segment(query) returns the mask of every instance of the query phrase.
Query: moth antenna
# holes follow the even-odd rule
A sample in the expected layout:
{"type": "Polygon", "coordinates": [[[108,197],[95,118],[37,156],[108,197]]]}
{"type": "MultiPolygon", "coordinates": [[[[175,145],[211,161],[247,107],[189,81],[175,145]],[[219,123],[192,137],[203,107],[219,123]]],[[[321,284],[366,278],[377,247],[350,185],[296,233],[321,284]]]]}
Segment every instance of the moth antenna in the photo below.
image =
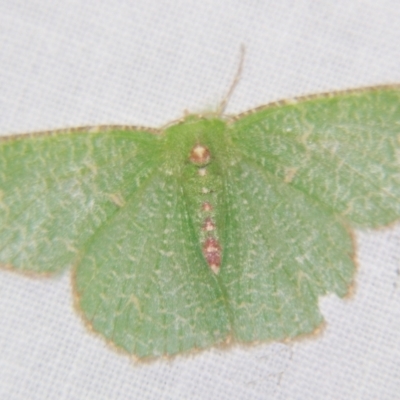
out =
{"type": "Polygon", "coordinates": [[[238,68],[235,75],[234,79],[231,84],[228,91],[227,92],[220,104],[217,111],[217,115],[220,116],[223,114],[230,99],[236,87],[240,80],[242,73],[246,49],[244,44],[241,44],[240,49],[240,55],[238,68]]]}

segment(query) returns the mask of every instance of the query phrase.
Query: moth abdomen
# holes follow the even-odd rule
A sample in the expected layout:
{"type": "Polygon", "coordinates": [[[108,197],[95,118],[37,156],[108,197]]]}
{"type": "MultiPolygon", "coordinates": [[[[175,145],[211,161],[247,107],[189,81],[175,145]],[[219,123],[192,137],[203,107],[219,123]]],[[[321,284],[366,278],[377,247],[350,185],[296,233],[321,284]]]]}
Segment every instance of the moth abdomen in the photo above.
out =
{"type": "Polygon", "coordinates": [[[187,191],[190,201],[195,218],[193,218],[197,234],[204,258],[213,273],[218,274],[221,266],[222,256],[222,245],[220,239],[220,230],[217,223],[218,203],[220,199],[221,178],[218,172],[218,167],[208,146],[201,143],[196,143],[192,148],[189,154],[189,160],[191,165],[189,167],[189,178],[187,182],[187,191]]]}

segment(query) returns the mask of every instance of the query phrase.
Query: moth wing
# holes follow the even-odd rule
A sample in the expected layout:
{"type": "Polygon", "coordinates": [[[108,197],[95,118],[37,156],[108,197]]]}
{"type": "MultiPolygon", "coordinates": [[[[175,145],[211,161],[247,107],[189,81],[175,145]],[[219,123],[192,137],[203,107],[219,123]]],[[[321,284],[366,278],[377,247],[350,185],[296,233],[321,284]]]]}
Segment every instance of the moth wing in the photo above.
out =
{"type": "Polygon", "coordinates": [[[194,227],[191,223],[186,202],[182,195],[179,180],[174,176],[168,175],[162,167],[129,198],[124,206],[104,226],[93,238],[75,272],[74,284],[79,305],[90,326],[115,345],[138,357],[152,357],[208,347],[225,341],[230,331],[225,301],[216,277],[209,270],[198,245],[194,227]]]}
{"type": "Polygon", "coordinates": [[[314,331],[323,321],[318,309],[318,297],[332,291],[342,297],[348,292],[355,270],[354,253],[350,227],[376,227],[393,221],[400,217],[400,91],[396,88],[381,88],[313,98],[295,103],[261,109],[239,119],[231,128],[232,141],[241,157],[226,171],[226,189],[228,204],[226,248],[223,257],[224,263],[221,274],[232,309],[234,336],[240,341],[290,338],[314,331]]]}
{"type": "Polygon", "coordinates": [[[88,241],[105,222],[115,214],[143,180],[151,174],[154,169],[159,139],[148,132],[129,130],[110,130],[94,132],[82,130],[77,131],[15,136],[0,140],[0,265],[22,271],[37,273],[51,273],[59,271],[76,262],[88,241]]]}
{"type": "Polygon", "coordinates": [[[263,168],[295,189],[303,192],[341,216],[352,225],[359,227],[378,227],[392,222],[400,217],[400,87],[379,87],[330,94],[325,96],[316,96],[290,104],[262,109],[238,120],[234,127],[234,140],[246,156],[263,168]]]}

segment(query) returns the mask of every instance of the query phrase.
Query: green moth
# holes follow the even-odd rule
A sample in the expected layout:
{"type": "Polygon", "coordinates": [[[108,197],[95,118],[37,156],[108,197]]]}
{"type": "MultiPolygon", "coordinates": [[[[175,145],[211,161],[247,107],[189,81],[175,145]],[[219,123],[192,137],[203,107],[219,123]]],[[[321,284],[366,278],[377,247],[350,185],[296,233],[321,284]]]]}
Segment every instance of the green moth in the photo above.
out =
{"type": "Polygon", "coordinates": [[[77,305],[88,325],[117,347],[140,358],[170,355],[220,344],[283,340],[314,332],[324,322],[318,308],[318,298],[330,292],[345,297],[353,281],[356,269],[352,228],[375,228],[389,224],[400,217],[400,87],[387,86],[314,96],[265,106],[233,118],[191,115],[159,131],[129,127],[88,128],[8,137],[0,140],[0,263],[3,267],[27,273],[52,275],[72,267],[73,285],[77,305]]]}

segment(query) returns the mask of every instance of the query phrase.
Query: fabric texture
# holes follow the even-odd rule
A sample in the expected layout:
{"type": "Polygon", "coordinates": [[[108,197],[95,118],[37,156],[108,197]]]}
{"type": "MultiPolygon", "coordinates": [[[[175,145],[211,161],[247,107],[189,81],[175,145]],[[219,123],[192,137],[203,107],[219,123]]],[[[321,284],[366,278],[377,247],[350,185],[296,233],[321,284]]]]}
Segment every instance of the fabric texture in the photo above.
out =
{"type": "MultiPolygon", "coordinates": [[[[241,43],[246,47],[244,70],[238,86],[229,101],[226,113],[236,114],[275,100],[319,92],[388,83],[400,83],[400,9],[396,0],[315,2],[311,0],[255,1],[114,1],[107,0],[65,1],[44,0],[26,1],[4,0],[0,3],[0,135],[88,125],[119,124],[159,127],[183,116],[185,110],[196,112],[215,110],[227,92],[237,69],[241,43]]],[[[317,337],[288,343],[266,343],[248,347],[235,347],[228,350],[213,349],[172,359],[140,364],[114,351],[98,336],[87,331],[78,313],[74,312],[69,271],[54,279],[34,279],[0,270],[0,399],[267,399],[397,399],[400,390],[400,225],[378,231],[357,232],[358,266],[355,291],[351,298],[344,300],[331,296],[321,299],[320,306],[326,320],[325,331],[317,337]]]]}

